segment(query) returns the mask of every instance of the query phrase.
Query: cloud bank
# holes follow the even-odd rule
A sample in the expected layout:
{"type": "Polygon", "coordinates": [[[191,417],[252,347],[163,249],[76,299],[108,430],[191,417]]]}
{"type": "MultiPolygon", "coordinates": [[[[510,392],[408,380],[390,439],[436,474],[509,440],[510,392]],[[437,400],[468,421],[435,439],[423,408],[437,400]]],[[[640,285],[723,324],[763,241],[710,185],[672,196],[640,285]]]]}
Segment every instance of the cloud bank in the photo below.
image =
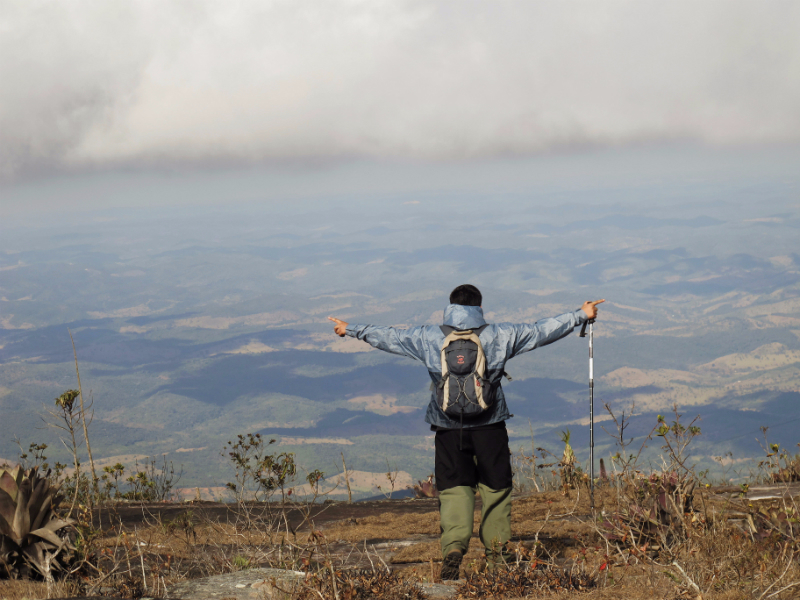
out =
{"type": "Polygon", "coordinates": [[[793,1],[652,2],[644,0],[592,2],[544,1],[516,2],[381,0],[144,1],[46,2],[3,2],[0,17],[0,168],[6,177],[49,170],[252,163],[288,160],[323,160],[354,157],[432,160],[526,154],[557,148],[685,139],[714,144],[798,142],[800,135],[800,3],[793,1]]]}

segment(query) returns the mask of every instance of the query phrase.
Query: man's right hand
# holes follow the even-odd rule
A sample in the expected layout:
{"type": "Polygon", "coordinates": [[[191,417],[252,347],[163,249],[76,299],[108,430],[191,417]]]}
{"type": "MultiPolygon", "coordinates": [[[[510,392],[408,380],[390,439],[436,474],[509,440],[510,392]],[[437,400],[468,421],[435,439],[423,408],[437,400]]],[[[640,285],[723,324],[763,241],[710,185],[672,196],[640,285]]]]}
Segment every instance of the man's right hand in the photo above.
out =
{"type": "Polygon", "coordinates": [[[597,307],[598,304],[605,302],[604,299],[596,301],[587,301],[583,304],[582,309],[590,320],[597,318],[599,311],[597,307]]]}
{"type": "Polygon", "coordinates": [[[344,337],[346,334],[346,328],[348,323],[333,317],[328,317],[329,320],[335,323],[334,329],[335,333],[341,337],[344,337]]]}

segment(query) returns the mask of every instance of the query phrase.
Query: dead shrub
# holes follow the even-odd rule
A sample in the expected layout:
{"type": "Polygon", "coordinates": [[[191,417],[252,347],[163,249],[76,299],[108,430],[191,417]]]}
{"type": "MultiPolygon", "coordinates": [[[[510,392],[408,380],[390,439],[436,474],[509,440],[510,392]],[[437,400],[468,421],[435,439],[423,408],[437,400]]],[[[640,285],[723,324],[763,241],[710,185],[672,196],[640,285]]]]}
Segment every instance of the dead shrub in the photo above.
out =
{"type": "Polygon", "coordinates": [[[468,575],[465,582],[457,589],[458,598],[463,599],[494,598],[521,598],[545,591],[556,592],[584,592],[596,586],[596,577],[590,574],[581,566],[568,570],[552,565],[530,568],[526,564],[507,568],[498,568],[468,575]]]}
{"type": "Polygon", "coordinates": [[[316,600],[322,599],[353,600],[424,600],[425,594],[413,583],[404,580],[387,570],[364,570],[356,571],[325,569],[315,573],[308,578],[295,600],[316,600]]]}
{"type": "MultiPolygon", "coordinates": [[[[800,540],[797,535],[798,511],[794,501],[788,499],[775,503],[749,502],[745,499],[736,499],[725,502],[713,499],[699,483],[700,479],[688,459],[688,445],[700,432],[694,421],[684,427],[676,407],[671,426],[661,417],[646,441],[654,435],[662,439],[662,469],[645,477],[636,467],[638,456],[631,454],[616,478],[617,504],[594,522],[596,529],[608,545],[603,570],[616,566],[641,565],[650,569],[652,579],[657,572],[670,578],[680,594],[696,598],[734,593],[763,600],[770,598],[789,598],[800,585],[800,567],[797,562],[800,540]]],[[[773,456],[779,456],[778,449],[772,446],[773,456]]]]}

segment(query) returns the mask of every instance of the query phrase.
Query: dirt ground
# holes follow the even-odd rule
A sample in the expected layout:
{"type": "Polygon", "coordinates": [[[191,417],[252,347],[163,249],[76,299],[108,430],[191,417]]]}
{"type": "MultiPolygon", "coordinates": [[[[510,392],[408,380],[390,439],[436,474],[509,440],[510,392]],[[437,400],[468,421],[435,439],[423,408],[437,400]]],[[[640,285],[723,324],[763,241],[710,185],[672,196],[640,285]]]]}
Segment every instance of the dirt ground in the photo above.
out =
{"type": "MultiPolygon", "coordinates": [[[[438,580],[440,568],[438,501],[434,498],[352,503],[337,502],[304,507],[300,505],[249,505],[244,512],[235,506],[209,502],[167,503],[117,506],[93,515],[103,532],[95,541],[106,571],[115,566],[139,577],[137,565],[147,569],[150,583],[148,595],[172,582],[257,566],[284,566],[288,568],[310,568],[329,560],[342,569],[369,568],[380,562],[403,577],[422,582],[438,580]]],[[[591,505],[586,489],[557,491],[514,497],[512,512],[512,544],[533,561],[569,568],[579,567],[593,574],[597,585],[588,591],[551,593],[539,597],[580,598],[604,600],[614,598],[675,600],[692,596],[680,595],[686,588],[659,569],[640,565],[623,565],[609,556],[611,551],[593,525],[591,505]]],[[[0,581],[0,598],[14,599],[74,596],[78,588],[58,584],[48,591],[44,583],[0,581]]],[[[462,575],[481,572],[484,566],[483,549],[478,536],[481,504],[477,502],[472,543],[462,565],[462,575]]],[[[107,584],[90,591],[108,596],[134,597],[145,592],[128,581],[128,587],[107,584]]],[[[600,513],[615,502],[613,489],[595,490],[595,510],[600,513]]],[[[732,600],[742,595],[726,593],[702,596],[706,600],[732,600]]]]}

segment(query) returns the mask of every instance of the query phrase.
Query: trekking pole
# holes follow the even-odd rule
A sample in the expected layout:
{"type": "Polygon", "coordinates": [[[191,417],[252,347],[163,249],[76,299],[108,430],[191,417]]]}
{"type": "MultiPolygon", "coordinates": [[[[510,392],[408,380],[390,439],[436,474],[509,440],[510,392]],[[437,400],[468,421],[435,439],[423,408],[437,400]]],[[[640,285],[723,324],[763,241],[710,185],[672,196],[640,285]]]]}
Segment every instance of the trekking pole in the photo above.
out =
{"type": "Polygon", "coordinates": [[[586,337],[586,330],[588,324],[589,334],[589,379],[590,401],[590,498],[592,512],[595,508],[594,495],[594,416],[593,389],[594,385],[593,380],[593,329],[594,319],[589,319],[583,323],[579,337],[586,337]]]}

